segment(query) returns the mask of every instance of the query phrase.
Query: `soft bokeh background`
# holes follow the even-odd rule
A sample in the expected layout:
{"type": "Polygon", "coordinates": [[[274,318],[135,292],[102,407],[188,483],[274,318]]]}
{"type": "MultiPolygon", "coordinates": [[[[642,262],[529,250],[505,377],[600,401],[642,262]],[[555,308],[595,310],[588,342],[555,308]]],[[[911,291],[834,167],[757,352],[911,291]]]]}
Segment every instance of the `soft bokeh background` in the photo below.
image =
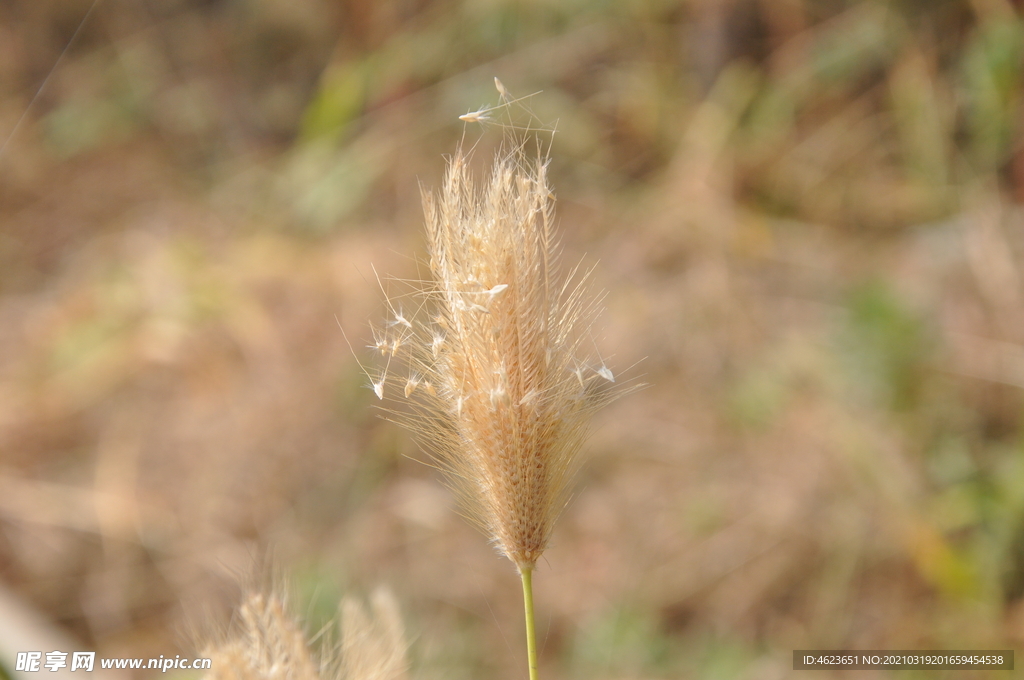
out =
{"type": "Polygon", "coordinates": [[[331,617],[339,597],[388,583],[398,595],[409,628],[415,679],[525,678],[520,590],[516,574],[463,519],[407,434],[381,418],[339,324],[363,358],[371,321],[386,313],[374,273],[413,277],[423,254],[419,185],[436,186],[459,138],[493,144],[502,131],[463,125],[457,115],[498,101],[492,77],[528,101],[540,121],[558,121],[551,168],[567,260],[596,264],[596,282],[609,296],[596,341],[612,366],[650,386],[602,411],[579,487],[536,578],[543,678],[803,678],[790,667],[795,648],[1008,648],[1024,641],[1024,137],[1024,28],[1020,4],[1002,0],[719,0],[599,1],[101,0],[75,36],[92,0],[9,0],[0,4],[0,238],[0,585],[88,648],[108,657],[190,654],[203,621],[227,617],[247,573],[275,572],[293,585],[297,610],[315,633],[331,617]]]}

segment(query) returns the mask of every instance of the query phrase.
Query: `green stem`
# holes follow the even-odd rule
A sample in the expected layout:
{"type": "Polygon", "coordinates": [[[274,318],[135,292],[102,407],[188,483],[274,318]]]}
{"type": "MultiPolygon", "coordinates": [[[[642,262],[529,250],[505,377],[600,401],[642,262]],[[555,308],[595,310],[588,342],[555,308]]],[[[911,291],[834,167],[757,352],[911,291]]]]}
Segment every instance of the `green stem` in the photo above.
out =
{"type": "Polygon", "coordinates": [[[537,660],[536,637],[532,582],[532,567],[521,567],[520,571],[523,587],[526,627],[528,659],[529,663],[529,680],[538,680],[537,660]]]}

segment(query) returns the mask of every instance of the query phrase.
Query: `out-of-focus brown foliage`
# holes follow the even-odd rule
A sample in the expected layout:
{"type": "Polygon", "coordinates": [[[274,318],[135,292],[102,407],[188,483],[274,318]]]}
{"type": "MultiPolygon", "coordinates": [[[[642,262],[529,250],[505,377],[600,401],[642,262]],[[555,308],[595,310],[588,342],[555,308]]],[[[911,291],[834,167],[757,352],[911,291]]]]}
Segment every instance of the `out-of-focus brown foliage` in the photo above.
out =
{"type": "Polygon", "coordinates": [[[184,623],[203,609],[224,610],[233,599],[230,578],[268,548],[295,584],[314,632],[330,616],[339,593],[390,582],[409,617],[413,678],[516,677],[522,668],[517,577],[454,512],[451,500],[406,435],[381,419],[338,324],[360,352],[382,303],[374,271],[406,278],[425,270],[399,253],[423,253],[419,184],[438,186],[448,154],[465,135],[484,163],[501,130],[464,126],[457,116],[497,101],[493,76],[527,101],[538,120],[557,123],[550,172],[567,258],[593,263],[608,298],[598,350],[651,385],[603,411],[580,489],[562,518],[536,579],[544,678],[785,678],[795,648],[1007,648],[1024,639],[1024,465],[1020,392],[1024,385],[1024,145],[1021,137],[1024,31],[1019,3],[1002,0],[723,0],[362,3],[354,0],[99,0],[73,0],[14,0],[0,5],[0,507],[0,582],[104,657],[184,654],[184,623]]]}

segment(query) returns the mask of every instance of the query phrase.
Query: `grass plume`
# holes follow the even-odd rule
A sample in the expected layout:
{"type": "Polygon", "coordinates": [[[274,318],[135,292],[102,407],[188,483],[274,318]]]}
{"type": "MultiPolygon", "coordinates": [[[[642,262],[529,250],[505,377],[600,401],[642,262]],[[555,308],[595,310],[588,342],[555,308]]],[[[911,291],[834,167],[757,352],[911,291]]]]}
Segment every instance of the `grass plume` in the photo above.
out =
{"type": "Polygon", "coordinates": [[[248,596],[239,609],[235,629],[231,635],[218,644],[209,646],[202,654],[211,659],[211,667],[204,680],[407,680],[408,666],[404,631],[397,603],[389,590],[379,589],[372,596],[369,611],[356,599],[346,598],[341,604],[341,643],[337,654],[320,660],[311,652],[301,627],[289,612],[285,599],[279,596],[254,593],[248,596]]]}
{"type": "Polygon", "coordinates": [[[384,368],[372,378],[372,387],[380,399],[387,393],[412,404],[412,409],[396,412],[396,418],[420,435],[499,550],[523,570],[532,569],[547,546],[555,520],[566,503],[592,412],[618,394],[612,373],[597,357],[590,331],[600,300],[588,294],[586,274],[575,269],[567,276],[560,275],[547,158],[528,161],[520,145],[498,155],[488,180],[478,187],[461,150],[451,158],[441,192],[423,194],[432,280],[417,291],[414,314],[390,300],[391,318],[375,334],[375,348],[382,354],[384,368]]]}
{"type": "MultiPolygon", "coordinates": [[[[509,124],[510,138],[496,156],[489,178],[478,186],[461,146],[449,162],[441,192],[422,191],[429,255],[430,281],[416,286],[411,313],[396,298],[389,299],[390,319],[374,332],[374,345],[385,365],[371,377],[371,387],[380,400],[391,394],[409,406],[390,413],[420,437],[468,508],[468,517],[482,526],[496,547],[516,565],[522,579],[530,680],[537,680],[538,670],[532,577],[535,566],[548,544],[555,521],[567,502],[593,412],[622,392],[609,368],[597,357],[591,329],[601,301],[587,290],[588,275],[577,267],[564,277],[559,269],[559,246],[554,230],[554,196],[548,182],[548,157],[528,159],[516,130],[532,130],[509,124]]],[[[490,114],[519,102],[494,78],[502,103],[461,117],[466,122],[492,121],[490,114]]]]}
{"type": "Polygon", "coordinates": [[[239,609],[234,636],[204,650],[203,655],[211,659],[211,668],[204,680],[320,680],[319,668],[307,646],[305,637],[300,627],[288,613],[284,600],[278,596],[253,593],[247,597],[239,609]]]}

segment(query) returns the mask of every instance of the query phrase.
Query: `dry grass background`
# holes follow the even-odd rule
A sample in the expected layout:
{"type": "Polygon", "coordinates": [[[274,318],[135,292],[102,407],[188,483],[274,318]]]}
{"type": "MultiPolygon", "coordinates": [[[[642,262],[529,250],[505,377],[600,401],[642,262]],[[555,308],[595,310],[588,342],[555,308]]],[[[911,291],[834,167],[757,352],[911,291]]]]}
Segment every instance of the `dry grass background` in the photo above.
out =
{"type": "MultiPolygon", "coordinates": [[[[371,270],[411,277],[424,250],[418,182],[435,187],[464,128],[456,116],[495,101],[493,75],[517,95],[543,90],[530,104],[542,120],[559,120],[550,172],[567,259],[597,263],[598,284],[609,292],[598,344],[613,368],[635,363],[650,387],[603,410],[575,500],[559,523],[536,580],[543,678],[786,678],[793,648],[1007,648],[1024,639],[1024,457],[1021,416],[1024,375],[1024,147],[1021,140],[1024,33],[1020,7],[1007,0],[721,0],[362,3],[356,0],[102,0],[30,109],[29,103],[92,3],[87,0],[12,0],[0,6],[0,136],[28,114],[0,158],[0,583],[101,656],[169,656],[189,650],[193,622],[239,603],[236,580],[266,553],[294,585],[299,612],[315,632],[343,595],[390,584],[404,612],[414,678],[524,677],[518,576],[454,511],[451,499],[405,433],[381,419],[335,320],[363,344],[384,306],[371,270]]],[[[480,158],[500,134],[484,130],[480,158]]]]}

